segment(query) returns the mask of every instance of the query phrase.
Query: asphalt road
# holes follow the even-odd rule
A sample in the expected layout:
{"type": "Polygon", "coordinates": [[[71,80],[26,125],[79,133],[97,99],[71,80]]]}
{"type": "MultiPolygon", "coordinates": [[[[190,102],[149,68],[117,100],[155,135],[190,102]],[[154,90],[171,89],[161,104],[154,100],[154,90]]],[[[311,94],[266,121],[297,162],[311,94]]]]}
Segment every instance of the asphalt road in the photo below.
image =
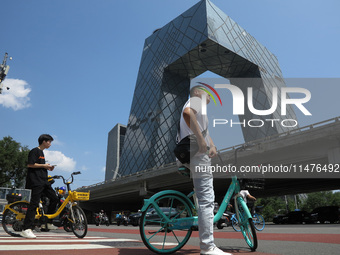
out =
{"type": "MultiPolygon", "coordinates": [[[[37,239],[31,240],[20,238],[15,238],[8,236],[0,227],[0,254],[12,255],[17,254],[33,255],[46,254],[52,255],[57,254],[88,255],[86,254],[103,255],[107,254],[114,255],[145,255],[154,254],[145,247],[141,240],[138,227],[113,225],[109,226],[99,226],[89,225],[89,231],[87,235],[84,239],[78,239],[71,233],[67,233],[61,229],[55,231],[36,233],[37,239]]],[[[280,255],[305,254],[311,255],[328,254],[326,255],[340,254],[340,224],[286,225],[279,225],[267,224],[265,228],[262,232],[257,232],[259,242],[257,252],[251,252],[247,246],[241,234],[236,232],[230,227],[226,227],[222,230],[215,229],[215,242],[220,249],[235,254],[245,255],[249,254],[254,255],[270,255],[275,254],[280,255]]],[[[193,232],[192,236],[183,249],[175,254],[199,254],[199,249],[198,232],[193,232]]],[[[148,228],[152,229],[152,225],[148,228]]]]}

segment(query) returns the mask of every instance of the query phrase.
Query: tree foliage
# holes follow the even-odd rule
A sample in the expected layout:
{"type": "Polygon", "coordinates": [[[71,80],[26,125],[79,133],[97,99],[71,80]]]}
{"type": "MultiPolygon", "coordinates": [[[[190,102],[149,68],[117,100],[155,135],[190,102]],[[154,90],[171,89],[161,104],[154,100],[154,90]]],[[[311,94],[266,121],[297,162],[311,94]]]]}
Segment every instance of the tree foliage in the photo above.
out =
{"type": "Polygon", "coordinates": [[[309,193],[307,199],[303,202],[302,207],[303,210],[310,211],[318,207],[325,206],[340,206],[340,192],[324,191],[319,192],[309,193]]]}
{"type": "Polygon", "coordinates": [[[307,194],[307,198],[301,202],[299,196],[293,197],[295,196],[290,195],[279,197],[274,197],[260,198],[256,201],[256,205],[262,205],[264,206],[263,210],[260,214],[264,217],[265,221],[272,221],[273,217],[278,214],[285,214],[290,211],[294,211],[296,209],[295,198],[297,203],[298,209],[304,210],[310,213],[314,209],[318,207],[325,206],[340,206],[340,192],[326,191],[322,191],[320,192],[316,192],[307,194]],[[287,199],[287,205],[286,203],[286,199],[287,199]]]}
{"type": "Polygon", "coordinates": [[[270,197],[266,198],[261,198],[257,200],[256,204],[259,205],[264,205],[263,210],[260,214],[264,217],[265,221],[272,221],[273,217],[278,214],[280,210],[285,212],[286,210],[286,205],[284,199],[283,199],[280,197],[270,197]]]}
{"type": "Polygon", "coordinates": [[[10,187],[13,185],[18,188],[23,188],[25,183],[26,176],[27,170],[27,161],[29,150],[26,146],[21,146],[21,144],[13,140],[13,137],[7,136],[0,140],[0,187],[10,187]]]}

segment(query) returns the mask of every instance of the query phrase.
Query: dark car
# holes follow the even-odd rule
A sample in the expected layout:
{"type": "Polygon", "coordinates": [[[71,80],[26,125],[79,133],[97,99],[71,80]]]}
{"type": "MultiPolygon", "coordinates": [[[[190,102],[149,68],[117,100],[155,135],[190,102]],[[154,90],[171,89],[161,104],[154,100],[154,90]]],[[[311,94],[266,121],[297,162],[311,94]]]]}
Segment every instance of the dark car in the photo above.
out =
{"type": "Polygon", "coordinates": [[[129,217],[129,223],[130,223],[134,226],[138,226],[139,224],[142,213],[140,212],[136,212],[138,213],[131,214],[129,217]]]}
{"type": "Polygon", "coordinates": [[[313,223],[313,218],[312,220],[311,214],[305,211],[292,211],[287,214],[283,215],[278,215],[273,218],[273,222],[276,224],[298,224],[309,223],[313,223]]]}
{"type": "MultiPolygon", "coordinates": [[[[147,223],[150,224],[156,223],[157,224],[160,219],[159,215],[158,214],[154,208],[153,208],[147,212],[146,215],[147,223]]],[[[176,208],[166,207],[160,207],[160,208],[166,216],[171,217],[172,217],[178,214],[178,210],[177,212],[176,208]]]]}
{"type": "Polygon", "coordinates": [[[287,211],[284,209],[279,209],[278,212],[278,214],[273,217],[273,223],[278,224],[282,224],[282,219],[286,214],[287,211]]]}
{"type": "MultiPolygon", "coordinates": [[[[151,208],[147,210],[146,216],[147,222],[144,224],[158,224],[158,222],[156,222],[160,220],[158,214],[154,208],[151,208]]],[[[132,225],[134,226],[138,226],[140,223],[140,221],[142,214],[141,212],[137,212],[139,213],[132,214],[129,216],[129,220],[132,225]]],[[[164,213],[165,215],[169,216],[170,212],[170,208],[171,210],[171,216],[173,216],[177,214],[178,212],[175,208],[165,207],[160,207],[160,208],[164,213]]]]}
{"type": "Polygon", "coordinates": [[[340,220],[340,207],[336,206],[323,206],[325,207],[320,207],[316,208],[311,212],[311,216],[314,221],[317,222],[323,223],[327,222],[332,223],[339,222],[340,220]]]}
{"type": "Polygon", "coordinates": [[[284,217],[284,222],[290,224],[298,224],[309,223],[313,223],[313,221],[311,217],[311,214],[305,211],[291,211],[293,212],[289,212],[286,216],[287,218],[284,217]]]}
{"type": "Polygon", "coordinates": [[[280,215],[275,215],[273,218],[273,223],[278,224],[283,224],[283,217],[285,217],[285,215],[283,214],[278,214],[280,215]]]}

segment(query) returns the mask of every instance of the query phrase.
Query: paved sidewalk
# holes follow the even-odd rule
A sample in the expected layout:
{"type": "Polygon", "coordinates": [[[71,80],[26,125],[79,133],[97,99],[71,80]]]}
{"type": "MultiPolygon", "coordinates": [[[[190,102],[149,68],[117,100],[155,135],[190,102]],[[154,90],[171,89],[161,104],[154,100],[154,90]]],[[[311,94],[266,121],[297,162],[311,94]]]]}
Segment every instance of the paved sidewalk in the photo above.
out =
{"type": "MultiPolygon", "coordinates": [[[[77,255],[104,255],[108,254],[113,255],[149,255],[154,254],[146,248],[141,240],[138,227],[126,226],[98,226],[90,225],[87,236],[83,239],[78,239],[71,233],[67,233],[62,229],[43,233],[37,233],[37,239],[29,239],[9,237],[0,227],[0,255],[14,255],[18,254],[33,255],[45,254],[52,255],[68,254],[77,255]]],[[[219,230],[215,229],[215,243],[223,250],[234,254],[245,255],[290,255],[298,254],[300,255],[339,254],[340,246],[340,224],[328,224],[321,225],[316,224],[314,225],[267,225],[263,232],[257,232],[258,238],[258,248],[256,252],[251,252],[244,240],[241,233],[236,232],[230,227],[219,230]]],[[[199,255],[198,236],[198,232],[193,232],[192,236],[184,248],[174,254],[181,255],[188,254],[199,255]]],[[[152,225],[148,228],[152,229],[152,225]]]]}

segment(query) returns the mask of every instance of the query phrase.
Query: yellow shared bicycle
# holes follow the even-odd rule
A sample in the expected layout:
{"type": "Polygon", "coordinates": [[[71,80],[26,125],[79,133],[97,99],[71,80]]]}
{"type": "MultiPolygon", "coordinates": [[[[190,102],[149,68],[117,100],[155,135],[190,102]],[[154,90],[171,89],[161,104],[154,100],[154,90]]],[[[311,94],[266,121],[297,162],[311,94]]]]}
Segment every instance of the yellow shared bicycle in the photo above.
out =
{"type": "MultiPolygon", "coordinates": [[[[55,179],[63,179],[64,184],[67,186],[68,195],[62,204],[59,206],[57,211],[53,214],[45,214],[42,205],[38,208],[34,224],[38,227],[47,224],[48,220],[54,219],[59,216],[59,220],[60,226],[69,226],[74,234],[79,238],[82,238],[86,236],[88,227],[87,224],[87,220],[85,214],[76,201],[84,201],[89,200],[90,192],[79,192],[71,190],[70,186],[73,182],[73,176],[81,173],[79,172],[73,172],[70,177],[71,181],[66,180],[63,176],[58,175],[51,177],[55,179]]],[[[3,214],[2,223],[3,229],[10,235],[16,237],[21,237],[20,233],[22,230],[25,217],[28,208],[29,202],[25,201],[16,201],[5,206],[3,214]]]]}

